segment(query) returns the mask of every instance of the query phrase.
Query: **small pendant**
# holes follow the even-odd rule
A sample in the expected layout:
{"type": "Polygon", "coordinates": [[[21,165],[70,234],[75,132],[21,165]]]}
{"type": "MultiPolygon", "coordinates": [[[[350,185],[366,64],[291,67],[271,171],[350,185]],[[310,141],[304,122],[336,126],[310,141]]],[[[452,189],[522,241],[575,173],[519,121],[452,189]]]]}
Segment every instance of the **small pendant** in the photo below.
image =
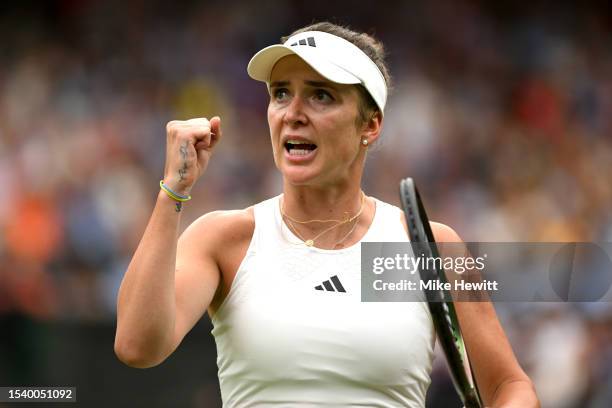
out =
{"type": "Polygon", "coordinates": [[[308,239],[310,240],[307,240],[304,242],[306,246],[311,247],[314,245],[314,241],[312,239],[308,239]]]}

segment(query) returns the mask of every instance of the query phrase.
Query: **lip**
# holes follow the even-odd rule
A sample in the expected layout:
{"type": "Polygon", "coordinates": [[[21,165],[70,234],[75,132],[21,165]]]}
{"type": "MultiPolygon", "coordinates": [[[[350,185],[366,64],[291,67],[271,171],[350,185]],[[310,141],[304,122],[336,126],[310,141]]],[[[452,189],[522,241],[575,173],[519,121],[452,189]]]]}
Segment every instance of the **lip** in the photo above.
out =
{"type": "Polygon", "coordinates": [[[307,154],[298,156],[296,155],[290,155],[288,151],[285,148],[285,143],[289,140],[295,140],[302,141],[309,144],[315,144],[312,140],[302,136],[294,135],[287,135],[282,138],[282,142],[281,147],[284,153],[284,158],[289,162],[295,164],[303,164],[313,160],[317,153],[318,147],[307,154]]]}
{"type": "Polygon", "coordinates": [[[283,149],[285,144],[288,140],[295,140],[302,141],[309,144],[315,144],[316,146],[316,143],[310,139],[302,136],[296,135],[286,135],[281,138],[281,142],[283,149]]]}

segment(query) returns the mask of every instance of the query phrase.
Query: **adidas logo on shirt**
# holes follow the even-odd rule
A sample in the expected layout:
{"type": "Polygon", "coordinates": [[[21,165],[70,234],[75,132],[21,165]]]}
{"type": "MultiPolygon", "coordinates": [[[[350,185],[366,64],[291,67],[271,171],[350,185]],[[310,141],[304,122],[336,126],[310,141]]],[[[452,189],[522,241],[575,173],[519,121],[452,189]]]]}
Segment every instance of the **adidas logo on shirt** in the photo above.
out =
{"type": "Polygon", "coordinates": [[[333,275],[330,279],[325,281],[320,285],[315,286],[315,290],[334,292],[346,292],[337,275],[333,275]]]}

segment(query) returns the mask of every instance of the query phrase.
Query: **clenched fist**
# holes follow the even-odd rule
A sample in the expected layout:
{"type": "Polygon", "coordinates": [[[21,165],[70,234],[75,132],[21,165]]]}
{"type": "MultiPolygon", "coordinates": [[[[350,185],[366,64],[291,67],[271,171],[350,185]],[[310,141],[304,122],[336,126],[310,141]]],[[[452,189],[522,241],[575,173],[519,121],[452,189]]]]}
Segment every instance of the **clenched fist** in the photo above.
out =
{"type": "Polygon", "coordinates": [[[209,120],[205,118],[197,118],[184,121],[170,121],[166,127],[167,133],[166,160],[164,174],[164,183],[173,190],[182,195],[188,195],[196,181],[205,171],[214,147],[221,137],[221,118],[214,117],[209,120]]]}

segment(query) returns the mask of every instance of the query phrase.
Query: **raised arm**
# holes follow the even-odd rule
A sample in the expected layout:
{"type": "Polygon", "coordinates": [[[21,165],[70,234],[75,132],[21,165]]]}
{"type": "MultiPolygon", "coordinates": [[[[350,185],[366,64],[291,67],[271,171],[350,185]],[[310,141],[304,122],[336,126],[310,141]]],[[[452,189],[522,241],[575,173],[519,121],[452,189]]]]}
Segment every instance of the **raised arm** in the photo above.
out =
{"type": "MultiPolygon", "coordinates": [[[[186,230],[180,244],[181,264],[177,271],[177,256],[178,234],[181,215],[179,203],[164,192],[160,191],[152,214],[143,236],[125,274],[119,291],[117,309],[117,327],[114,348],[119,359],[130,366],[145,368],[159,364],[173,351],[210,304],[219,284],[219,269],[209,250],[195,248],[194,234],[209,234],[214,237],[214,215],[204,218],[186,230]],[[197,304],[183,302],[177,307],[177,299],[198,298],[197,304]]],[[[216,117],[209,121],[204,118],[170,122],[167,127],[166,159],[164,182],[171,190],[181,195],[188,195],[197,179],[204,173],[213,148],[221,136],[220,119],[216,117]]]]}
{"type": "MultiPolygon", "coordinates": [[[[497,408],[538,408],[540,405],[532,382],[522,369],[517,361],[510,344],[498,319],[493,305],[489,302],[455,302],[457,314],[466,346],[468,351],[478,386],[486,407],[497,408]]],[[[463,242],[457,233],[448,226],[434,222],[430,223],[436,242],[463,242]]]]}

